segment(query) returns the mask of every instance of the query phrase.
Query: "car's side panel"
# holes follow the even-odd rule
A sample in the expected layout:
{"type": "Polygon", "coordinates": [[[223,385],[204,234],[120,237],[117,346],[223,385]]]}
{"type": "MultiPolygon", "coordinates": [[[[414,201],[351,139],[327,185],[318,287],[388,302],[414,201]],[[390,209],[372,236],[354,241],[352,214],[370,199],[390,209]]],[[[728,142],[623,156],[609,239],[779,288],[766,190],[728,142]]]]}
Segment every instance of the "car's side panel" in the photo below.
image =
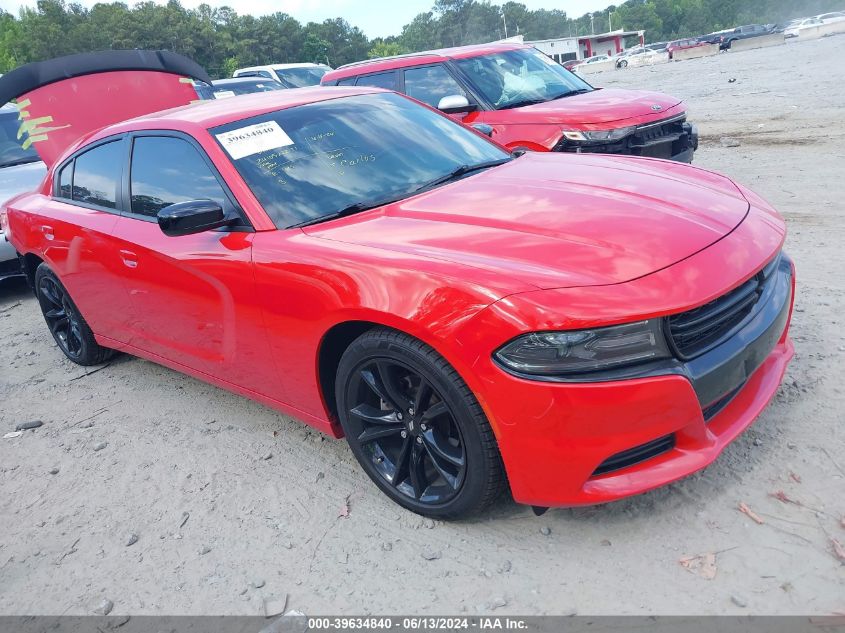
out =
{"type": "Polygon", "coordinates": [[[32,253],[43,259],[60,278],[91,328],[95,333],[107,336],[122,344],[129,340],[125,317],[129,312],[128,296],[122,281],[123,268],[117,246],[110,234],[119,216],[114,213],[76,206],[38,194],[21,197],[8,209],[10,225],[15,227],[12,237],[16,249],[22,253],[32,253]]]}
{"type": "MultiPolygon", "coordinates": [[[[257,293],[262,305],[268,330],[269,348],[277,366],[290,405],[312,415],[328,418],[328,408],[320,393],[317,354],[324,335],[336,324],[351,321],[366,321],[401,330],[433,346],[463,374],[468,371],[466,352],[455,349],[454,332],[486,306],[508,293],[531,289],[524,284],[504,279],[489,284],[457,277],[453,264],[434,260],[428,261],[404,254],[313,237],[295,229],[256,234],[253,248],[257,293]]],[[[476,277],[482,280],[486,273],[478,270],[476,277]]]]}

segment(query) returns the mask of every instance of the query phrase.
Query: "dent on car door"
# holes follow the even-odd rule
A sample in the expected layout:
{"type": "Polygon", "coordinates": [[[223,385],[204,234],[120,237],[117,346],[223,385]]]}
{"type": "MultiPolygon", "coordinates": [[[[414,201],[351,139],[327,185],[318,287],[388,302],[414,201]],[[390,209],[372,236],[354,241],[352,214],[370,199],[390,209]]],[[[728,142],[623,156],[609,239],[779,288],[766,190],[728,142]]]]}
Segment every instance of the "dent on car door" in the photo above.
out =
{"type": "Polygon", "coordinates": [[[144,135],[133,138],[129,171],[125,181],[128,202],[127,211],[119,220],[114,231],[124,257],[124,276],[134,310],[133,327],[133,346],[162,358],[276,399],[280,396],[280,387],[267,350],[266,335],[256,299],[251,257],[254,232],[243,222],[241,226],[175,237],[164,236],[156,221],[158,211],[172,203],[203,199],[215,200],[229,215],[239,213],[203,151],[185,137],[144,135]]]}
{"type": "Polygon", "coordinates": [[[124,138],[108,140],[71,158],[57,170],[54,194],[46,203],[35,223],[42,246],[44,258],[59,276],[94,333],[124,344],[128,339],[127,325],[130,312],[128,298],[121,279],[122,273],[118,249],[111,232],[118,219],[119,184],[121,180],[124,138]]]}

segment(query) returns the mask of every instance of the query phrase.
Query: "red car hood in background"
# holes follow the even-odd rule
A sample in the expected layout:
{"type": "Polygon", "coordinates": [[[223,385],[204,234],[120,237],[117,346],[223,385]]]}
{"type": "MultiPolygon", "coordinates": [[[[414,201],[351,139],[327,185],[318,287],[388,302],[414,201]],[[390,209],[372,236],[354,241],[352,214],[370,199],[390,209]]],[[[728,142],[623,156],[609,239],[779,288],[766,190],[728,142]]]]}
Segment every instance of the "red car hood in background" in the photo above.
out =
{"type": "Polygon", "coordinates": [[[702,250],[731,232],[745,218],[750,204],[728,178],[677,163],[636,158],[530,153],[512,162],[372,212],[304,229],[309,235],[449,261],[510,276],[540,288],[584,286],[621,283],[655,272],[702,250]]]}
{"type": "Polygon", "coordinates": [[[533,105],[487,113],[499,123],[521,124],[560,123],[594,125],[615,122],[623,123],[627,119],[647,117],[655,121],[680,112],[669,112],[673,108],[682,104],[681,100],[661,93],[618,89],[599,89],[588,92],[533,105]],[[655,110],[652,106],[660,106],[660,110],[655,110]]]}
{"type": "Polygon", "coordinates": [[[49,168],[66,150],[87,135],[105,126],[146,114],[187,104],[198,99],[191,77],[207,83],[211,81],[206,71],[190,59],[168,51],[109,50],[89,53],[81,53],[23,65],[0,77],[0,104],[16,99],[21,122],[17,137],[26,148],[30,143],[49,168]]]}

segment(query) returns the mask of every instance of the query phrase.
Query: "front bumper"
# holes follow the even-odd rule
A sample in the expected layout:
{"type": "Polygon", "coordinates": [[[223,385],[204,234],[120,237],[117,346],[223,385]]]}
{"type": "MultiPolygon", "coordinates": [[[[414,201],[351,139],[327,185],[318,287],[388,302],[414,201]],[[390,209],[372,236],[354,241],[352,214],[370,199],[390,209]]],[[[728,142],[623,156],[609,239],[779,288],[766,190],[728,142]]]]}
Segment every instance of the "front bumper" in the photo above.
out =
{"type": "Polygon", "coordinates": [[[698,131],[695,125],[686,121],[683,116],[642,126],[633,133],[621,140],[609,143],[584,143],[562,139],[553,150],[570,153],[593,153],[630,155],[666,159],[686,163],[692,163],[694,153],[698,147],[698,131]]]}
{"type": "Polygon", "coordinates": [[[774,396],[794,351],[788,332],[794,293],[794,269],[789,259],[782,259],[767,295],[761,298],[759,307],[729,339],[689,361],[676,360],[633,377],[599,382],[540,382],[511,375],[499,368],[498,392],[520,396],[513,405],[498,403],[499,421],[521,419],[518,424],[499,423],[497,430],[515,499],[521,503],[549,507],[599,504],[648,491],[689,475],[713,462],[725,447],[752,423],[774,396]]]}

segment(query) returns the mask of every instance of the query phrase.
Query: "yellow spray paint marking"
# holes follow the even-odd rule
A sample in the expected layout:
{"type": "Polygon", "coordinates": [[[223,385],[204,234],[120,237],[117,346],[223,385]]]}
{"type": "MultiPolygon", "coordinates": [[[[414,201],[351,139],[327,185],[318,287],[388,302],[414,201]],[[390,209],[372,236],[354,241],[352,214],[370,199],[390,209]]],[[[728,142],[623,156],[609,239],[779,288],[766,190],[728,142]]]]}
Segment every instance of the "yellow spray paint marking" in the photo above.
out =
{"type": "Polygon", "coordinates": [[[47,127],[42,127],[43,124],[54,122],[53,116],[47,116],[35,118],[30,118],[30,113],[25,108],[31,105],[31,99],[26,99],[16,103],[19,113],[19,119],[21,122],[17,134],[17,139],[21,139],[25,134],[26,137],[21,144],[22,149],[27,149],[34,143],[47,140],[50,132],[70,127],[69,124],[59,126],[47,127]]]}
{"type": "Polygon", "coordinates": [[[33,136],[28,136],[26,140],[22,144],[22,149],[27,149],[34,143],[47,140],[47,134],[43,135],[33,136]]]}

